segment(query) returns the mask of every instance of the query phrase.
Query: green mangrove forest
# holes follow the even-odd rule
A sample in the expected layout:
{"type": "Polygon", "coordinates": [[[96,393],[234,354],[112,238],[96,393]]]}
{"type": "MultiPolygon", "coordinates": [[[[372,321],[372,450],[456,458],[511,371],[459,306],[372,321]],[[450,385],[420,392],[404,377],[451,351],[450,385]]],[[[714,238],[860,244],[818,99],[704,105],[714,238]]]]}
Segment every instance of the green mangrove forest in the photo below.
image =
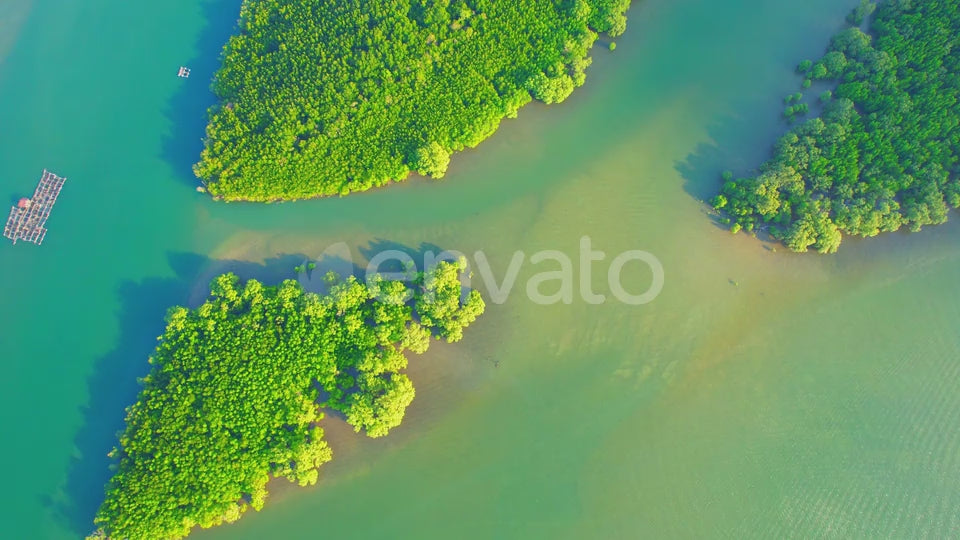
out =
{"type": "Polygon", "coordinates": [[[591,48],[601,32],[615,37],[625,31],[628,0],[244,0],[238,34],[230,38],[212,87],[220,103],[211,108],[205,147],[194,171],[214,197],[229,200],[272,201],[349,194],[405,179],[412,171],[438,179],[444,175],[452,153],[475,146],[495,132],[504,117],[515,117],[520,108],[534,99],[550,104],[561,102],[584,82],[591,48]]]}
{"type": "MultiPolygon", "coordinates": [[[[803,252],[811,248],[825,254],[837,251],[843,235],[869,237],[906,228],[912,231],[947,221],[949,208],[960,206],[960,22],[960,0],[888,0],[877,5],[864,1],[847,20],[852,25],[834,37],[827,53],[817,61],[805,61],[799,65],[807,89],[818,81],[835,82],[835,88],[819,95],[822,113],[795,126],[776,143],[774,157],[760,167],[756,175],[737,179],[725,172],[725,184],[713,203],[734,231],[765,231],[794,251],[803,252]],[[869,32],[860,30],[865,21],[869,32]]],[[[797,93],[786,100],[788,117],[802,116],[810,109],[797,93]]]]}
{"type": "Polygon", "coordinates": [[[343,416],[351,426],[371,437],[382,437],[399,424],[414,396],[414,386],[404,372],[407,365],[406,350],[418,354],[427,350],[432,336],[454,342],[484,310],[484,302],[476,290],[463,297],[460,278],[466,262],[444,262],[415,276],[411,283],[374,279],[365,284],[351,278],[335,282],[326,296],[305,292],[296,280],[288,280],[273,288],[252,279],[242,284],[235,274],[223,274],[212,281],[210,298],[196,310],[177,306],[168,312],[166,332],[161,336],[137,402],[127,409],[126,426],[112,455],[118,462],[95,522],[100,528],[95,537],[165,539],[185,537],[195,526],[210,527],[239,519],[246,510],[263,508],[270,478],[282,477],[303,486],[317,482],[319,466],[333,458],[318,422],[327,408],[343,416]]]}

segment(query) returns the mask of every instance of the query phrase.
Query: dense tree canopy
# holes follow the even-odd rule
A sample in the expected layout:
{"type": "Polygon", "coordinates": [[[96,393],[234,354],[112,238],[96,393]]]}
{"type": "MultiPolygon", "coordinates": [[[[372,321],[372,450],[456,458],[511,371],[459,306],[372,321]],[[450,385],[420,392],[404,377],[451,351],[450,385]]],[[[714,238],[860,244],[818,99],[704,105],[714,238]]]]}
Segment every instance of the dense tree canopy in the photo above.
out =
{"type": "MultiPolygon", "coordinates": [[[[837,250],[843,234],[867,237],[907,227],[912,231],[946,221],[949,207],[960,205],[960,0],[889,0],[879,5],[868,34],[853,26],[835,35],[828,53],[818,61],[800,64],[808,79],[838,81],[835,91],[822,94],[823,114],[795,127],[777,142],[774,157],[762,166],[756,176],[734,180],[729,177],[713,204],[728,215],[734,231],[766,228],[793,250],[804,251],[811,247],[826,254],[837,250]]],[[[848,20],[857,24],[874,11],[869,3],[862,3],[848,20]]]]}
{"type": "Polygon", "coordinates": [[[323,406],[341,412],[350,424],[372,437],[384,436],[401,421],[414,396],[414,387],[403,371],[408,364],[404,352],[424,353],[433,333],[455,342],[462,336],[462,328],[482,313],[485,304],[475,290],[461,303],[460,273],[464,264],[443,262],[414,279],[412,295],[404,282],[375,280],[365,285],[351,278],[336,285],[326,297],[304,292],[292,279],[270,288],[253,279],[242,285],[234,274],[221,275],[212,282],[210,298],[196,310],[176,307],[168,311],[167,327],[151,360],[152,370],[144,379],[138,401],[127,410],[127,425],[113,454],[119,461],[96,520],[102,537],[138,539],[183,538],[194,526],[209,527],[238,519],[249,508],[260,510],[267,496],[266,484],[271,477],[284,477],[303,486],[317,482],[318,467],[333,457],[318,424],[323,406]]]}
{"type": "Polygon", "coordinates": [[[205,148],[194,171],[216,198],[263,201],[347,194],[406,178],[411,170],[435,177],[443,176],[451,153],[476,145],[495,131],[503,117],[512,116],[533,97],[548,103],[560,102],[585,81],[585,70],[590,64],[588,52],[600,31],[616,36],[625,31],[627,0],[245,0],[241,10],[240,33],[229,40],[213,88],[221,103],[211,109],[205,148]]]}

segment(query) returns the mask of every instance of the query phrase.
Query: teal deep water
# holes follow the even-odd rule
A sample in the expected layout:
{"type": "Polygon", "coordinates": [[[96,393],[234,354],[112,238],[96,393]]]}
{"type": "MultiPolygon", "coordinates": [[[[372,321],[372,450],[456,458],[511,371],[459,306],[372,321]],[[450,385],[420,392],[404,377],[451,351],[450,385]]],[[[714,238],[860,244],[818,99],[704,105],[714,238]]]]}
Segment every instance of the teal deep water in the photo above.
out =
{"type": "MultiPolygon", "coordinates": [[[[0,450],[8,486],[2,497],[4,535],[13,538],[75,538],[88,533],[106,481],[111,450],[170,304],[197,303],[210,276],[227,269],[269,281],[292,277],[293,265],[343,241],[359,261],[388,246],[418,251],[434,246],[486,254],[499,278],[515,250],[557,249],[574,256],[584,234],[609,254],[640,248],[657,255],[665,268],[665,291],[647,306],[535,305],[520,293],[489,309],[460,345],[439,347],[410,364],[417,397],[403,426],[383,440],[363,440],[334,418],[324,422],[335,456],[316,487],[301,489],[274,484],[266,509],[231,526],[196,533],[197,538],[340,537],[794,537],[957,536],[960,532],[960,286],[960,220],[915,235],[897,234],[866,241],[846,240],[837,257],[798,256],[714,226],[701,203],[717,185],[721,169],[747,170],[759,164],[784,126],[778,118],[782,96],[797,90],[796,61],[819,54],[856,1],[648,0],[637,5],[614,53],[598,47],[587,85],[562,106],[526,108],[479,148],[456,156],[444,182],[419,181],[340,199],[266,205],[218,204],[196,191],[190,168],[200,149],[216,57],[238,18],[239,0],[171,0],[167,2],[4,0],[0,13],[0,203],[30,195],[44,167],[68,178],[42,246],[0,244],[0,386],[5,433],[0,450]],[[181,64],[193,68],[191,79],[175,77],[181,64]]],[[[630,290],[642,289],[647,277],[635,272],[624,277],[630,290]]],[[[526,264],[519,274],[517,292],[538,268],[526,264]]]]}

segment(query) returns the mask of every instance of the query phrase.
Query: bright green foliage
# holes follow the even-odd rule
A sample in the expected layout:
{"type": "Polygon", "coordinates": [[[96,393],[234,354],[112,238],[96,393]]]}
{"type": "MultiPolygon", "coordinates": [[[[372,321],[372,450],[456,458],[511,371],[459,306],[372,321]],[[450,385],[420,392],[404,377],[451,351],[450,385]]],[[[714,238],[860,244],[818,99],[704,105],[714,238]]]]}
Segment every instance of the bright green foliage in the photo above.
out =
{"type": "Polygon", "coordinates": [[[241,9],[240,33],[230,39],[213,88],[221,103],[211,109],[205,149],[195,171],[215,198],[263,201],[348,194],[406,178],[411,170],[440,178],[452,153],[478,144],[496,130],[502,118],[515,116],[519,108],[531,101],[531,95],[547,103],[560,102],[585,81],[585,70],[590,64],[589,51],[600,31],[619,36],[625,29],[629,0],[245,0],[241,9]]]}
{"type": "Polygon", "coordinates": [[[441,146],[435,142],[431,142],[418,150],[414,166],[416,171],[423,175],[439,179],[443,177],[450,162],[450,154],[441,146]]]}
{"type": "Polygon", "coordinates": [[[461,290],[460,275],[466,268],[466,261],[462,260],[455,264],[451,263],[439,265],[425,274],[423,282],[423,291],[416,300],[416,309],[424,325],[437,329],[439,335],[449,342],[455,342],[462,339],[464,329],[483,313],[485,305],[478,291],[472,290],[468,294],[465,302],[461,305],[461,290]]]}
{"type": "Polygon", "coordinates": [[[812,247],[821,253],[833,253],[837,251],[841,241],[841,235],[836,226],[824,212],[816,211],[804,215],[801,219],[795,221],[783,239],[784,243],[791,249],[798,252],[803,252],[812,247]]]}
{"type": "Polygon", "coordinates": [[[270,477],[283,477],[304,486],[317,482],[318,467],[333,457],[317,424],[324,406],[342,412],[350,424],[372,437],[380,437],[399,424],[414,395],[413,385],[404,373],[407,349],[420,353],[427,349],[431,329],[445,336],[452,325],[461,329],[483,311],[483,301],[471,296],[467,306],[459,306],[460,293],[457,264],[443,262],[428,276],[417,276],[412,302],[405,283],[377,280],[366,286],[351,278],[336,285],[326,297],[304,292],[296,281],[288,280],[276,287],[265,287],[254,279],[242,285],[234,274],[219,275],[211,284],[211,297],[195,311],[178,306],[168,312],[166,329],[151,360],[153,371],[142,380],[143,387],[137,402],[127,410],[127,426],[113,455],[120,461],[95,521],[110,538],[163,539],[184,537],[194,526],[209,527],[238,519],[248,508],[261,509],[267,496],[266,485],[270,477]],[[413,305],[435,315],[415,321],[413,305]],[[430,298],[443,307],[433,309],[430,298]]]}
{"type": "Polygon", "coordinates": [[[390,429],[399,425],[406,409],[414,397],[414,389],[412,383],[406,375],[398,374],[388,379],[361,373],[358,377],[358,392],[350,396],[350,405],[347,411],[347,421],[358,429],[365,429],[370,437],[379,437],[387,434],[390,429]]]}
{"type": "MultiPolygon", "coordinates": [[[[836,90],[823,95],[824,113],[797,126],[778,141],[773,158],[762,166],[757,176],[725,181],[717,207],[728,214],[733,228],[749,231],[765,229],[797,252],[812,247],[824,253],[835,252],[842,234],[868,237],[906,227],[915,232],[925,225],[946,222],[949,206],[960,207],[960,0],[890,0],[880,5],[872,22],[871,36],[854,27],[835,35],[830,51],[809,69],[811,78],[839,80],[836,90]]],[[[801,112],[788,106],[788,116],[801,112]]]]}
{"type": "Polygon", "coordinates": [[[527,88],[535,98],[547,104],[559,103],[565,100],[574,91],[574,82],[571,76],[563,71],[554,76],[550,76],[542,72],[538,72],[527,82],[527,88]]]}

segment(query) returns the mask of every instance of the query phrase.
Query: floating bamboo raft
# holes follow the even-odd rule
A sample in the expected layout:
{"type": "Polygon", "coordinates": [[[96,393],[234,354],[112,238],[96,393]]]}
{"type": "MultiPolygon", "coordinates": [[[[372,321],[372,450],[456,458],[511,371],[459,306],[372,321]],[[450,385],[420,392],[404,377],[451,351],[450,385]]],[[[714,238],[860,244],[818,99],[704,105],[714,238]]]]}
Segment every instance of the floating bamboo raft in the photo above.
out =
{"type": "Polygon", "coordinates": [[[48,218],[66,179],[44,170],[43,175],[31,199],[23,199],[12,209],[4,230],[4,236],[12,240],[14,244],[21,240],[41,245],[47,232],[45,225],[48,218]]]}

